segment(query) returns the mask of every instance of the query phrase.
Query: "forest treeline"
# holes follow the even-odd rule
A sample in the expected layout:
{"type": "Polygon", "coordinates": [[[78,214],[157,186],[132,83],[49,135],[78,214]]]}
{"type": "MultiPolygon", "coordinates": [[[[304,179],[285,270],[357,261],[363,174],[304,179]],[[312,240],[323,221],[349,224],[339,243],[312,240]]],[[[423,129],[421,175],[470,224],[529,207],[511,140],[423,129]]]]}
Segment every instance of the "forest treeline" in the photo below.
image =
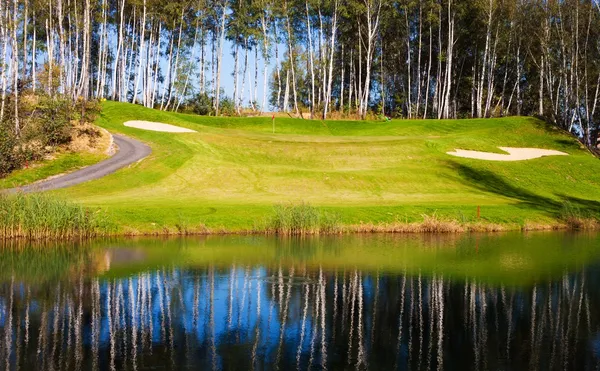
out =
{"type": "Polygon", "coordinates": [[[255,111],[280,110],[307,117],[327,118],[332,113],[365,117],[370,113],[406,118],[453,118],[516,115],[540,115],[580,138],[589,147],[595,146],[599,128],[600,36],[600,5],[597,0],[184,0],[1,0],[0,4],[1,102],[0,122],[9,118],[16,133],[20,130],[19,98],[27,92],[41,91],[46,95],[126,101],[164,110],[192,110],[204,114],[233,114],[250,109],[255,111]],[[223,74],[233,74],[233,87],[225,92],[221,83],[223,74]],[[232,52],[233,65],[223,63],[223,54],[232,52]]]}

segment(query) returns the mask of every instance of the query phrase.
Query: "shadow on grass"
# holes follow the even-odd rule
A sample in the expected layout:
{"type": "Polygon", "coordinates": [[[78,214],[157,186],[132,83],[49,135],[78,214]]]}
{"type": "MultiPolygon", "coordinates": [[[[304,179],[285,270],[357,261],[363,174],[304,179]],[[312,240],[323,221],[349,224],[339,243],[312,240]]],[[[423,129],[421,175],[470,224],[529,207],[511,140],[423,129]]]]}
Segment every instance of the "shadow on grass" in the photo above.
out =
{"type": "Polygon", "coordinates": [[[456,171],[463,183],[468,186],[486,192],[521,201],[519,207],[533,209],[545,212],[555,217],[560,217],[563,209],[568,204],[578,209],[585,210],[588,215],[600,216],[600,202],[569,196],[562,194],[556,194],[557,200],[536,194],[526,189],[509,184],[506,180],[489,170],[479,169],[453,161],[449,161],[449,166],[456,171]]]}

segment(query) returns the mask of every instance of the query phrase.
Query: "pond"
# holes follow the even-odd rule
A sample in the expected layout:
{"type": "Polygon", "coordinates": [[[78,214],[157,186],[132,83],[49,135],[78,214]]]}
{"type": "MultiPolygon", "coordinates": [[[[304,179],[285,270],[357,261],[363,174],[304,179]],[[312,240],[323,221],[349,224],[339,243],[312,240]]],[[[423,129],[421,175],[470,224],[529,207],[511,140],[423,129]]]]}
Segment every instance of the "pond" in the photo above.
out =
{"type": "Polygon", "coordinates": [[[247,370],[370,369],[375,370],[598,369],[600,359],[600,234],[554,232],[483,235],[369,235],[299,238],[282,238],[258,236],[219,236],[167,239],[120,239],[54,244],[5,243],[0,249],[0,368],[8,370],[87,370],[202,369],[247,370]]]}

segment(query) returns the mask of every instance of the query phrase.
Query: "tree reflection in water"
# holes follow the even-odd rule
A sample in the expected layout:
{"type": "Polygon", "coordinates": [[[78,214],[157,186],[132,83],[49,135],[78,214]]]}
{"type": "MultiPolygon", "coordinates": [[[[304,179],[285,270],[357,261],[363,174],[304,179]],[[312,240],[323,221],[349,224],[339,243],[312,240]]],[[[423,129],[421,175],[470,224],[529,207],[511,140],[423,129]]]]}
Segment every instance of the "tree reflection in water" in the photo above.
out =
{"type": "Polygon", "coordinates": [[[443,275],[388,275],[350,270],[308,269],[304,266],[242,266],[233,264],[227,268],[212,266],[201,269],[164,268],[122,279],[89,279],[84,276],[52,285],[38,286],[13,281],[0,285],[0,359],[4,369],[78,370],[167,369],[386,369],[595,369],[599,364],[600,333],[597,316],[599,295],[588,282],[594,280],[593,270],[567,274],[557,281],[520,288],[493,286],[473,280],[456,281],[443,275]]]}

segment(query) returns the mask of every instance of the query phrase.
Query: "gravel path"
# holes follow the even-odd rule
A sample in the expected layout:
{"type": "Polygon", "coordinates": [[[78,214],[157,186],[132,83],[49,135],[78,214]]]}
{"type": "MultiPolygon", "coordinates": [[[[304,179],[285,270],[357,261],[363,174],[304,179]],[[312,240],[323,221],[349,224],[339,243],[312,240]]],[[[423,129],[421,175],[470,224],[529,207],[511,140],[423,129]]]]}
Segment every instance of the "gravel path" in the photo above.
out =
{"type": "Polygon", "coordinates": [[[121,135],[113,134],[114,142],[118,147],[118,151],[110,158],[94,165],[83,168],[74,172],[41,181],[33,184],[7,190],[7,192],[25,192],[25,193],[46,191],[64,188],[72,186],[89,181],[101,178],[142,159],[151,154],[150,147],[136,140],[121,135]]]}

